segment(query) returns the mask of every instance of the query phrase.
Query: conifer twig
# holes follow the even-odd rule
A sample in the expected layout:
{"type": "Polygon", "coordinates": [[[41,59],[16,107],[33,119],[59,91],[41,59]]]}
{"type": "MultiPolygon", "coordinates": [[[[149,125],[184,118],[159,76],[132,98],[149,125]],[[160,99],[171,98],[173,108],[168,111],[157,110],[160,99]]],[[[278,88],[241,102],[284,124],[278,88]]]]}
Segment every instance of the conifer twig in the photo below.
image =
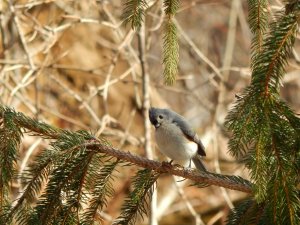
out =
{"type": "Polygon", "coordinates": [[[172,166],[166,165],[165,162],[161,163],[157,161],[152,160],[132,154],[128,152],[121,151],[112,147],[104,145],[99,142],[92,141],[83,145],[88,149],[101,152],[125,161],[130,162],[138,166],[151,169],[157,172],[162,173],[166,173],[186,178],[197,183],[205,183],[209,185],[214,185],[230,189],[248,193],[252,193],[251,184],[249,181],[241,178],[239,178],[239,181],[233,181],[234,176],[209,173],[196,172],[193,170],[184,168],[176,165],[172,166]]]}
{"type": "MultiPolygon", "coordinates": [[[[132,154],[129,152],[125,152],[104,144],[97,140],[93,139],[82,144],[87,150],[95,151],[109,155],[121,160],[129,162],[141,167],[151,169],[157,172],[162,173],[166,173],[178,176],[189,179],[197,184],[201,184],[214,185],[230,189],[248,193],[252,193],[251,182],[240,177],[210,173],[195,172],[194,170],[188,169],[183,168],[176,165],[173,166],[162,163],[132,154]]],[[[15,113],[14,118],[14,123],[19,126],[37,134],[37,135],[42,136],[53,139],[58,139],[64,131],[57,128],[54,128],[47,124],[38,122],[37,121],[25,116],[21,113],[15,113]]],[[[3,114],[5,111],[5,107],[0,107],[0,118],[3,118],[3,114]]]]}

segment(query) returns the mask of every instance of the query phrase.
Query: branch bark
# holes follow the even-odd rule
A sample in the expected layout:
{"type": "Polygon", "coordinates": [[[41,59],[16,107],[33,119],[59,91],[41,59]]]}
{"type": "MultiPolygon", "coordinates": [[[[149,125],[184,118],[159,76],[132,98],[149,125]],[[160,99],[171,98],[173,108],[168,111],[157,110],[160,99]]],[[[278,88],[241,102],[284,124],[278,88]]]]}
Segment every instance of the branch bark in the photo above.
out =
{"type": "MultiPolygon", "coordinates": [[[[190,169],[184,168],[176,165],[172,166],[163,162],[163,163],[135,155],[129,152],[125,152],[104,144],[100,141],[96,139],[92,139],[87,141],[84,145],[87,149],[92,151],[96,151],[100,153],[104,153],[124,161],[130,162],[138,166],[151,169],[160,173],[166,173],[186,178],[199,184],[200,185],[204,184],[217,186],[239,191],[248,193],[252,193],[252,186],[251,182],[242,178],[238,178],[235,176],[212,173],[206,172],[206,173],[197,171],[190,169]]],[[[60,129],[54,128],[48,124],[42,123],[25,116],[21,113],[15,113],[14,118],[14,122],[23,128],[35,133],[40,136],[46,136],[47,138],[58,139],[63,131],[64,130],[60,129]]],[[[3,118],[6,108],[0,105],[0,118],[3,118]]]]}
{"type": "Polygon", "coordinates": [[[162,173],[166,173],[186,178],[197,183],[203,184],[214,185],[230,189],[248,193],[252,193],[252,190],[250,181],[240,178],[239,181],[233,181],[235,176],[228,175],[224,175],[213,173],[206,173],[186,168],[176,165],[170,166],[163,162],[163,163],[135,155],[129,152],[125,152],[114,148],[109,146],[104,145],[99,142],[95,140],[93,140],[85,144],[85,147],[90,150],[95,151],[101,152],[125,161],[130,162],[138,166],[151,169],[157,172],[162,173]]]}

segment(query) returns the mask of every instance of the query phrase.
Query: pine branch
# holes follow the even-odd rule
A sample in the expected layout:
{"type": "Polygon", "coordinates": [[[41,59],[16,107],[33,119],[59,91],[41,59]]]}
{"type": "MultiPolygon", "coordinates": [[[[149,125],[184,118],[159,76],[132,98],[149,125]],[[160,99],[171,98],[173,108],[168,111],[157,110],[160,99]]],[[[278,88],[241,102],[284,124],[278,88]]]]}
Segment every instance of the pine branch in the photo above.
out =
{"type": "Polygon", "coordinates": [[[95,154],[96,153],[88,151],[81,145],[85,140],[91,138],[88,134],[84,132],[70,133],[72,132],[63,131],[57,141],[52,143],[52,147],[59,154],[59,160],[54,161],[54,169],[51,173],[51,176],[46,188],[45,193],[41,196],[29,221],[29,223],[35,224],[36,218],[40,218],[41,221],[46,221],[54,223],[72,220],[79,222],[79,209],[81,209],[81,202],[83,202],[82,196],[84,195],[83,190],[84,181],[90,161],[95,154]],[[62,199],[66,201],[62,206],[62,199]]]}
{"type": "Polygon", "coordinates": [[[252,193],[251,187],[251,183],[244,179],[235,176],[225,175],[210,173],[203,173],[193,170],[175,166],[165,166],[165,164],[152,160],[135,155],[128,152],[121,151],[109,146],[104,145],[98,142],[93,140],[85,144],[86,148],[94,151],[98,151],[105,154],[110,155],[124,161],[130,162],[141,167],[151,169],[157,172],[162,173],[166,173],[178,176],[189,179],[197,183],[206,183],[206,184],[219,186],[248,193],[252,193]]]}
{"type": "Polygon", "coordinates": [[[278,85],[279,85],[284,73],[284,67],[287,63],[288,58],[290,54],[295,38],[298,27],[297,18],[298,17],[295,13],[285,14],[282,13],[277,15],[277,21],[271,24],[270,31],[263,45],[263,51],[255,58],[253,63],[252,84],[255,88],[260,88],[256,91],[261,93],[265,96],[272,94],[278,94],[278,85]]]}
{"type": "Polygon", "coordinates": [[[252,39],[251,50],[252,48],[252,58],[251,62],[254,62],[256,57],[260,54],[261,54],[263,45],[263,39],[265,34],[268,27],[268,1],[266,0],[248,0],[249,13],[248,20],[249,26],[254,36],[252,39]]]}
{"type": "Polygon", "coordinates": [[[123,12],[122,17],[125,24],[131,23],[131,28],[134,29],[139,30],[144,19],[143,19],[145,15],[145,10],[148,6],[147,1],[145,0],[127,0],[124,4],[123,8],[123,12]]]}
{"type": "Polygon", "coordinates": [[[164,11],[167,16],[174,16],[176,14],[179,7],[179,0],[164,0],[163,3],[164,9],[165,7],[164,11]]]}
{"type": "Polygon", "coordinates": [[[247,199],[240,203],[233,209],[232,210],[228,217],[227,221],[227,225],[238,225],[259,224],[263,224],[263,220],[261,220],[261,216],[265,213],[265,208],[263,204],[259,205],[253,200],[249,199],[247,199]]]}
{"type": "Polygon", "coordinates": [[[30,209],[29,204],[34,202],[38,195],[41,189],[42,185],[48,178],[50,172],[50,168],[52,164],[55,154],[53,154],[53,151],[44,150],[42,154],[36,158],[35,163],[31,165],[29,169],[23,173],[21,178],[25,187],[24,191],[21,195],[16,201],[13,206],[8,212],[3,219],[3,223],[8,224],[16,213],[16,221],[22,224],[26,223],[28,216],[28,209],[30,209]]]}
{"type": "MultiPolygon", "coordinates": [[[[177,33],[177,29],[172,19],[175,15],[179,7],[179,0],[164,0],[163,3],[164,7],[164,11],[166,15],[165,29],[164,31],[165,33],[163,39],[163,61],[164,69],[163,73],[164,79],[165,84],[170,85],[174,84],[178,71],[179,53],[179,49],[177,33]]],[[[122,17],[125,24],[130,23],[132,29],[140,30],[145,14],[145,10],[148,6],[147,1],[143,0],[127,0],[124,4],[122,17]]]]}
{"type": "Polygon", "coordinates": [[[1,115],[2,121],[0,121],[0,153],[1,151],[0,158],[0,169],[1,167],[0,174],[0,217],[3,213],[3,208],[8,206],[8,202],[9,184],[12,180],[14,176],[16,163],[17,163],[18,151],[21,140],[22,134],[20,127],[15,124],[14,119],[15,112],[7,107],[6,110],[1,111],[1,115]]]}
{"type": "Polygon", "coordinates": [[[265,211],[261,219],[263,224],[271,218],[272,223],[277,224],[298,224],[300,220],[299,215],[300,205],[299,192],[297,189],[299,173],[299,167],[296,162],[299,162],[300,138],[300,120],[290,108],[283,102],[279,99],[279,84],[284,74],[284,67],[287,62],[290,53],[295,39],[298,28],[298,17],[300,9],[300,3],[296,1],[288,5],[288,10],[277,15],[277,21],[271,24],[270,31],[263,42],[262,51],[253,58],[253,69],[251,85],[246,89],[229,114],[226,121],[226,126],[234,133],[229,143],[230,151],[235,157],[242,158],[250,170],[251,177],[255,184],[254,189],[255,198],[258,203],[265,203],[265,211]]]}
{"type": "Polygon", "coordinates": [[[164,43],[163,48],[163,59],[164,69],[163,73],[165,84],[170,85],[174,84],[176,80],[177,73],[178,71],[179,53],[179,49],[177,33],[177,29],[174,23],[171,18],[169,18],[165,25],[164,43]]]}
{"type": "Polygon", "coordinates": [[[163,45],[163,59],[164,69],[163,73],[165,84],[170,85],[174,84],[178,71],[179,53],[179,49],[177,33],[177,29],[172,19],[175,15],[179,7],[179,1],[177,0],[164,0],[164,5],[165,9],[164,10],[167,18],[165,24],[165,33],[163,39],[164,44],[163,45]]]}
{"type": "MultiPolygon", "coordinates": [[[[102,210],[105,205],[106,207],[107,203],[107,198],[112,197],[114,193],[114,190],[111,182],[113,179],[113,173],[116,167],[119,163],[119,159],[115,161],[104,165],[102,169],[98,171],[93,171],[96,173],[90,173],[90,176],[93,178],[95,185],[92,189],[93,189],[92,194],[91,192],[92,197],[90,201],[89,200],[89,204],[88,208],[84,211],[82,218],[83,216],[82,223],[80,224],[87,225],[93,225],[97,214],[97,210],[102,210]]],[[[107,160],[108,162],[112,160],[107,160]]]]}
{"type": "Polygon", "coordinates": [[[133,180],[134,190],[130,193],[128,198],[123,205],[121,210],[121,214],[116,220],[113,224],[120,224],[125,225],[129,224],[132,225],[136,223],[137,216],[143,217],[144,213],[146,215],[149,208],[149,201],[151,201],[153,186],[160,174],[156,173],[149,169],[143,169],[139,171],[133,180]]]}
{"type": "MultiPolygon", "coordinates": [[[[121,160],[125,162],[130,162],[141,167],[151,169],[157,172],[162,173],[167,173],[189,179],[195,182],[206,183],[210,185],[214,185],[223,187],[248,193],[252,192],[251,188],[251,184],[246,180],[237,183],[234,176],[230,176],[214,174],[198,173],[194,171],[174,166],[170,167],[165,167],[164,164],[159,162],[131,154],[131,153],[118,150],[112,147],[104,140],[97,141],[99,140],[93,139],[90,135],[84,138],[86,141],[80,145],[74,147],[78,148],[82,147],[92,151],[96,151],[116,158],[121,160]]],[[[58,139],[65,131],[58,129],[52,127],[44,123],[42,123],[25,116],[21,113],[15,113],[13,120],[21,127],[36,135],[41,136],[41,135],[47,138],[58,139]],[[50,127],[47,129],[44,127],[50,127]]],[[[0,119],[3,111],[6,108],[0,105],[0,119]]],[[[64,138],[61,138],[61,140],[68,140],[68,136],[64,138]]]]}

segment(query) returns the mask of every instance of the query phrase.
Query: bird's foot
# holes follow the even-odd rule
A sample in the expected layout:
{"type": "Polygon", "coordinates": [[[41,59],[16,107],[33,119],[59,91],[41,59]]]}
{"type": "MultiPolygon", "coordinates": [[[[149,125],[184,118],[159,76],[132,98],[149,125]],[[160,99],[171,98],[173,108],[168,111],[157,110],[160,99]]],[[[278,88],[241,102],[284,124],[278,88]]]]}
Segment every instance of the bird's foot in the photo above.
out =
{"type": "Polygon", "coordinates": [[[184,166],[183,166],[179,164],[175,164],[172,166],[179,168],[180,169],[184,169],[184,166]]]}
{"type": "Polygon", "coordinates": [[[162,167],[169,169],[171,169],[173,167],[172,164],[173,160],[168,161],[170,162],[166,161],[163,161],[162,163],[162,167]]]}

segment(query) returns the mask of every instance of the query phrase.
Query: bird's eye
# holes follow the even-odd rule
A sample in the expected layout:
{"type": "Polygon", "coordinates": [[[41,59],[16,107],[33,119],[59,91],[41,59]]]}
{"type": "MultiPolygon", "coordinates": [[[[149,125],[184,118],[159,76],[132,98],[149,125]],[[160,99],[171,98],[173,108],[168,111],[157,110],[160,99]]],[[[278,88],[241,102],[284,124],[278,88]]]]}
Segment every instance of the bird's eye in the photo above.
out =
{"type": "Polygon", "coordinates": [[[163,119],[163,116],[161,115],[157,116],[160,118],[158,119],[163,119]]]}

